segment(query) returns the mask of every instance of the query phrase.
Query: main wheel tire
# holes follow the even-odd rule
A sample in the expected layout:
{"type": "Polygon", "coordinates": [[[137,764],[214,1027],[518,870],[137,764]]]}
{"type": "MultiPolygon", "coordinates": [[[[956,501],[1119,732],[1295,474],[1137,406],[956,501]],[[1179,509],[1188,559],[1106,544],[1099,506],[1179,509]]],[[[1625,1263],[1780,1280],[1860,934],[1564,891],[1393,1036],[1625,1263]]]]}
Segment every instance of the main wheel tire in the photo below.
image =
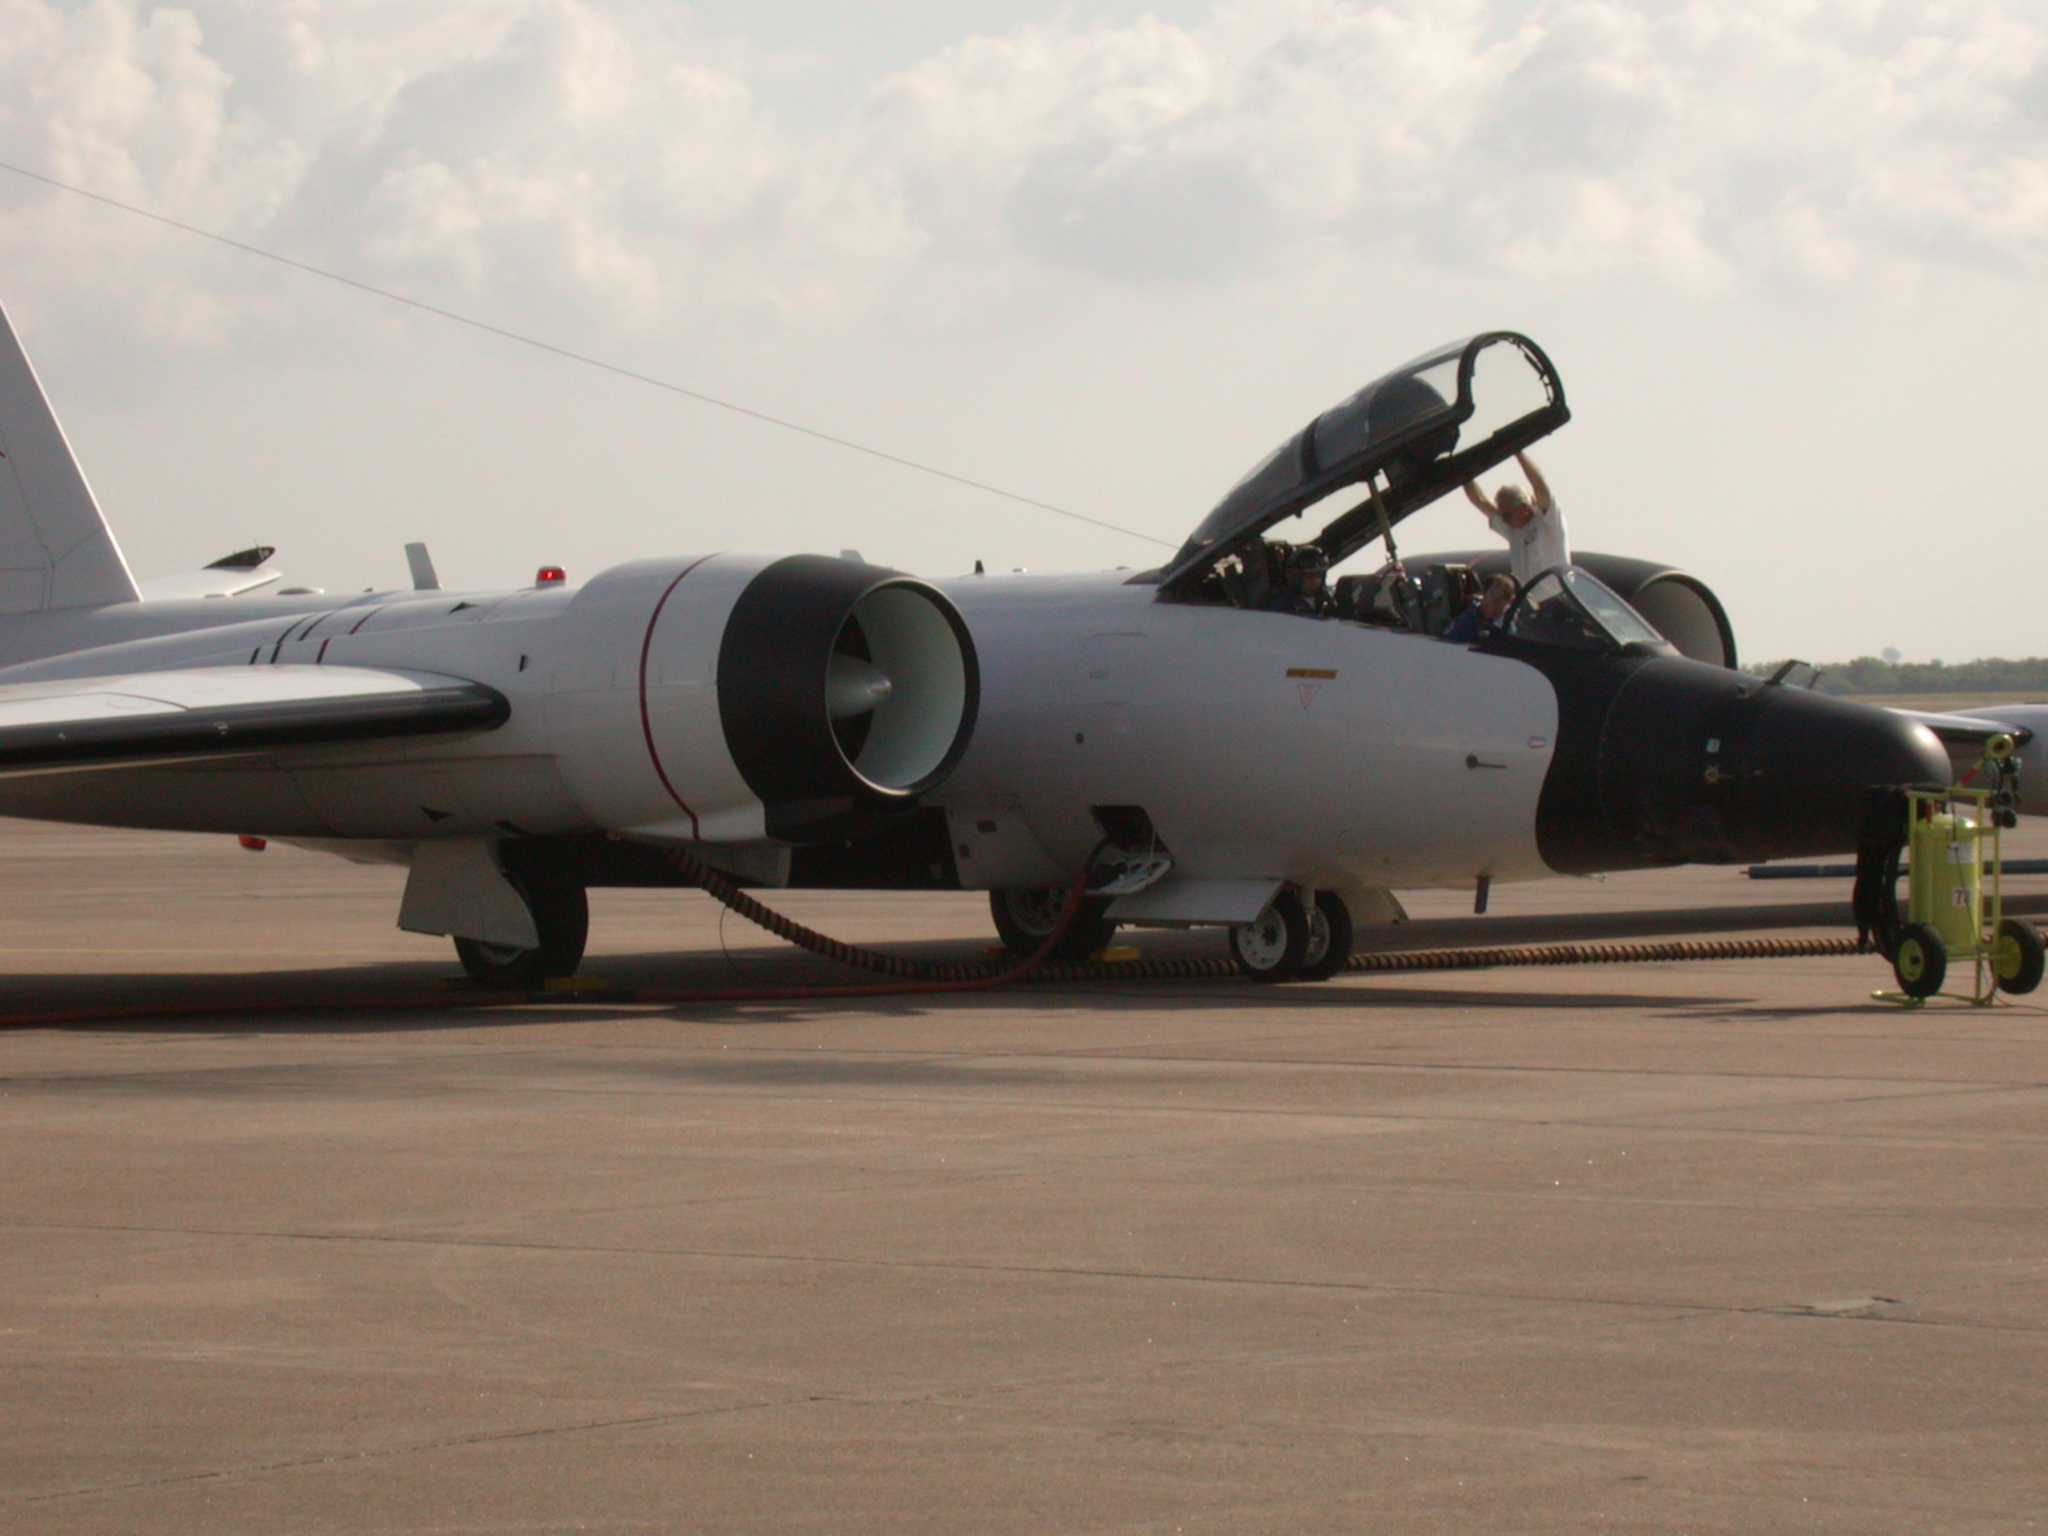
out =
{"type": "Polygon", "coordinates": [[[1328,979],[1344,969],[1354,947],[1354,927],[1348,904],[1334,892],[1319,889],[1315,894],[1313,905],[1307,910],[1308,941],[1298,979],[1312,982],[1328,979]]]}
{"type": "Polygon", "coordinates": [[[2014,995],[2030,993],[2038,987],[2048,966],[2048,952],[2039,933],[2030,922],[2009,918],[2002,921],[1992,946],[1992,964],[1999,989],[2014,995]]]}
{"type": "Polygon", "coordinates": [[[1928,924],[1913,922],[1900,930],[1893,958],[1894,971],[1901,990],[1912,998],[1928,998],[1939,992],[1945,976],[1947,961],[1946,945],[1938,931],[1928,924]]]}
{"type": "Polygon", "coordinates": [[[571,880],[507,877],[526,902],[540,939],[539,947],[526,949],[457,936],[454,942],[457,954],[471,980],[494,989],[531,991],[540,989],[547,980],[574,975],[582,959],[588,936],[588,904],[586,888],[571,880]]]}
{"type": "MultiPolygon", "coordinates": [[[[1065,889],[996,889],[990,892],[991,915],[1004,946],[1020,959],[1035,955],[1055,928],[1069,893],[1065,889]]],[[[1106,898],[1083,898],[1074,918],[1047,959],[1059,962],[1085,961],[1106,947],[1114,936],[1118,926],[1104,915],[1110,903],[1106,898]]]]}
{"type": "Polygon", "coordinates": [[[1292,890],[1281,891],[1258,920],[1231,928],[1230,945],[1234,960],[1246,976],[1257,981],[1275,983],[1295,980],[1300,974],[1309,943],[1309,921],[1302,902],[1292,890]]]}

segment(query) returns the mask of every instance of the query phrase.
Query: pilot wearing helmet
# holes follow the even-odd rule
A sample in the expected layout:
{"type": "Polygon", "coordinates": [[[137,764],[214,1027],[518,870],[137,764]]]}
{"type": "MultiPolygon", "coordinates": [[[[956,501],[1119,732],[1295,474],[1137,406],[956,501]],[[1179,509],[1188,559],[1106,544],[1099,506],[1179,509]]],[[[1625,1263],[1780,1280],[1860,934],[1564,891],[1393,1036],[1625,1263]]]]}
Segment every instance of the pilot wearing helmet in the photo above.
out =
{"type": "Polygon", "coordinates": [[[1328,559],[1322,550],[1313,545],[1291,547],[1275,546],[1271,551],[1278,569],[1278,579],[1269,593],[1259,605],[1263,610],[1307,617],[1325,617],[1330,606],[1326,585],[1328,559]]]}

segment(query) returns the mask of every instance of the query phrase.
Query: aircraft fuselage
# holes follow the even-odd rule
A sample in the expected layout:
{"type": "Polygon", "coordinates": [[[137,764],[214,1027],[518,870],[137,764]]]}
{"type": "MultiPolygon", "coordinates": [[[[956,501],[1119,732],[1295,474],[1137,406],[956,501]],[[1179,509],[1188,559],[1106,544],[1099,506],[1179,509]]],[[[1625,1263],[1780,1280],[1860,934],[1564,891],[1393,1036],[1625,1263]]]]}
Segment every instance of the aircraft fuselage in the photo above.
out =
{"type": "MultiPolygon", "coordinates": [[[[946,812],[957,884],[972,888],[1061,884],[1115,825],[1140,818],[1184,879],[1278,881],[1350,892],[1518,880],[1683,861],[1800,855],[1852,848],[1860,785],[1937,778],[1945,760],[1927,732],[1893,715],[1677,658],[1561,653],[1503,642],[1475,648],[1363,624],[1158,599],[1157,589],[1107,575],[962,577],[935,583],[963,618],[979,663],[980,705],[965,756],[924,801],[946,812]]],[[[615,834],[644,840],[744,844],[804,839],[746,807],[717,818],[675,784],[746,785],[718,733],[718,628],[763,557],[635,561],[577,587],[126,605],[88,613],[0,622],[0,684],[198,668],[399,667],[472,679],[505,696],[510,718],[495,730],[427,740],[255,752],[239,760],[0,778],[0,814],[403,847],[419,839],[615,834]],[[53,654],[25,660],[39,627],[53,654]]]]}

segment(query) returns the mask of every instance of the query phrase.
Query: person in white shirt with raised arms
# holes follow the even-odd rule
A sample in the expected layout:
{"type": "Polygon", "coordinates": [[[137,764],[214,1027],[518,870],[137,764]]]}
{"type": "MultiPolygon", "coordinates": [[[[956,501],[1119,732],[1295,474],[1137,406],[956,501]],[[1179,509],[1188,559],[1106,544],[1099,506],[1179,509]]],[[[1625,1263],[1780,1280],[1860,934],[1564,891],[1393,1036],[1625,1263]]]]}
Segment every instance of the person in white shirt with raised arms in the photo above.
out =
{"type": "Polygon", "coordinates": [[[1511,568],[1518,584],[1524,587],[1543,570],[1570,564],[1571,556],[1563,517],[1547,484],[1537,467],[1524,455],[1518,452],[1515,458],[1530,482],[1530,493],[1513,484],[1505,485],[1490,499],[1471,481],[1462,487],[1473,504],[1485,514],[1493,530],[1509,544],[1511,568]]]}

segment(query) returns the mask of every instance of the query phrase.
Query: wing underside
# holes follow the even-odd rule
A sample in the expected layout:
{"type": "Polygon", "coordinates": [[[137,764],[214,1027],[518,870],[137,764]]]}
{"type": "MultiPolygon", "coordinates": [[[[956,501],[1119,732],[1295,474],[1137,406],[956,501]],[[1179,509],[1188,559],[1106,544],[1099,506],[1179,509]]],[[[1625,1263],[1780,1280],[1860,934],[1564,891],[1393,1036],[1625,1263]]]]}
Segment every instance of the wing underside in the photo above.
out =
{"type": "Polygon", "coordinates": [[[2004,721],[1988,715],[1935,712],[1894,708],[1893,713],[1903,715],[1927,727],[1949,753],[1953,773],[1958,780],[1967,779],[1982,758],[1986,744],[1993,736],[2008,735],[2023,749],[2033,741],[2035,733],[2028,723],[2004,721]]]}
{"type": "Polygon", "coordinates": [[[2006,734],[2014,736],[2018,744],[2025,745],[2033,734],[2027,727],[1976,714],[1934,712],[1906,709],[1893,709],[1893,713],[1901,714],[1926,726],[1947,746],[1980,747],[1993,735],[2006,734]]]}
{"type": "Polygon", "coordinates": [[[221,760],[277,749],[494,729],[510,717],[506,698],[486,685],[452,676],[395,669],[284,665],[263,667],[214,668],[0,685],[0,776],[148,763],[221,760]]]}

